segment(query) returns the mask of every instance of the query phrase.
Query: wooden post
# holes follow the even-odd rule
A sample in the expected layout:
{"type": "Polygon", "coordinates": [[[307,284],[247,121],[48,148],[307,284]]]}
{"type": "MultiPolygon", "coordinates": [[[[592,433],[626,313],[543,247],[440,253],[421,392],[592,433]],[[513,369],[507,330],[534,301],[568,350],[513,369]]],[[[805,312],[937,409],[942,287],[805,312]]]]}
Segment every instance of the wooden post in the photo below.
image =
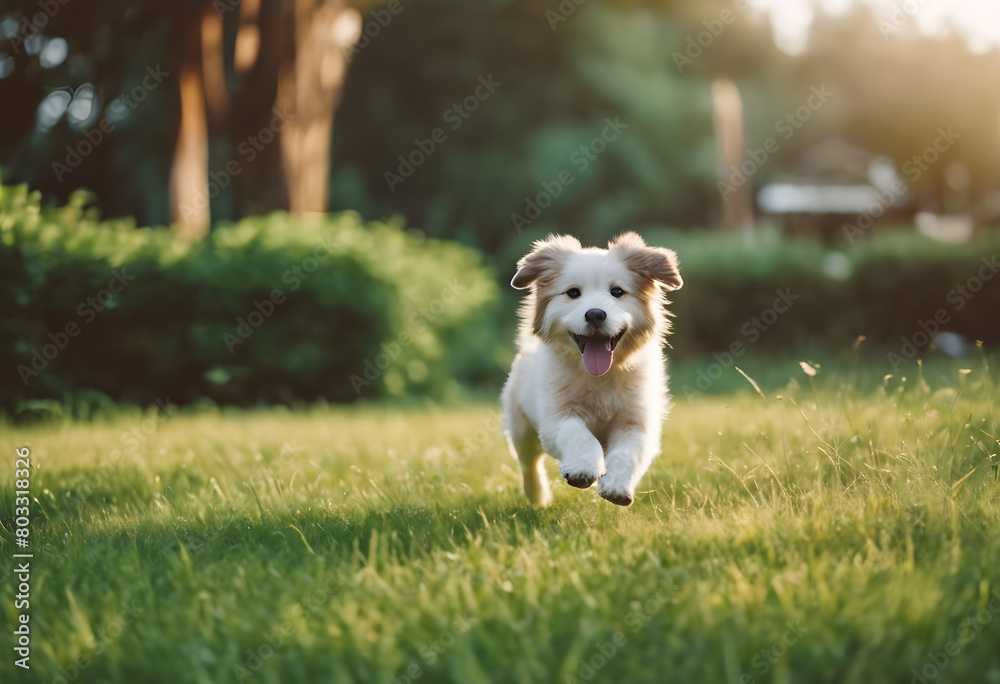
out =
{"type": "Polygon", "coordinates": [[[724,189],[721,193],[722,225],[727,228],[752,233],[754,226],[754,217],[752,189],[753,183],[749,177],[741,184],[732,180],[733,168],[738,169],[744,160],[743,113],[741,96],[736,86],[731,80],[718,78],[712,82],[713,118],[718,154],[719,187],[724,189]]]}

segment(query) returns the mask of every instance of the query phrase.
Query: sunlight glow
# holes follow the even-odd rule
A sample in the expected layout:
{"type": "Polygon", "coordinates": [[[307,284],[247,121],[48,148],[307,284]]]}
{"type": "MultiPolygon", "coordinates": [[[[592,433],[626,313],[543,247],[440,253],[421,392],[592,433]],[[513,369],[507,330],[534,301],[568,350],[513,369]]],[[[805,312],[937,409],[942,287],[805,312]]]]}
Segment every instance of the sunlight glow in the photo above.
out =
{"type": "Polygon", "coordinates": [[[808,29],[815,17],[817,7],[828,13],[836,15],[848,10],[852,5],[863,2],[873,8],[884,34],[888,39],[892,34],[918,30],[932,36],[945,36],[954,31],[965,37],[971,49],[981,52],[1000,46],[1000,3],[995,0],[750,0],[754,6],[770,15],[776,45],[786,53],[797,54],[806,48],[808,29]]]}
{"type": "Polygon", "coordinates": [[[72,95],[64,90],[57,90],[52,92],[43,99],[39,105],[37,112],[37,119],[36,126],[39,131],[46,131],[51,128],[61,119],[72,99],[72,95]]]}
{"type": "Polygon", "coordinates": [[[787,54],[794,55],[801,53],[807,46],[810,27],[815,14],[816,3],[812,0],[751,0],[754,6],[770,15],[774,36],[774,40],[777,47],[787,54]]]}

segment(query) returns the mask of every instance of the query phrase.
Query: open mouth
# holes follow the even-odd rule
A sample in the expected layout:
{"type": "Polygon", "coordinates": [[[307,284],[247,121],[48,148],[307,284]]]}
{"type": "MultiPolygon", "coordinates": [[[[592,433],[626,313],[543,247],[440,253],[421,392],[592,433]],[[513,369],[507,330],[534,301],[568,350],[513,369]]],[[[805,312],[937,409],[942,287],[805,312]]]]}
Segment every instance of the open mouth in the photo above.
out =
{"type": "Polygon", "coordinates": [[[597,334],[586,336],[570,333],[570,335],[580,350],[586,370],[592,375],[601,376],[609,370],[612,364],[614,351],[625,332],[623,331],[613,337],[597,334]]]}

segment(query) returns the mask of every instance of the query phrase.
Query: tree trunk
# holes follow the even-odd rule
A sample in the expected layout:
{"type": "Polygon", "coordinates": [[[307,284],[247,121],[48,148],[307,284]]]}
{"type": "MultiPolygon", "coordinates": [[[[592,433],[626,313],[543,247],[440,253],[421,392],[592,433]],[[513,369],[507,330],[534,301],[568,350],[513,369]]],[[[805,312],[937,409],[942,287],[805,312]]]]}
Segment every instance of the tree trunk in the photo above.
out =
{"type": "Polygon", "coordinates": [[[286,122],[282,134],[282,149],[289,191],[289,206],[292,213],[325,212],[328,204],[330,169],[330,145],[335,110],[341,98],[346,71],[348,50],[353,46],[360,34],[361,19],[358,12],[346,6],[344,0],[295,0],[295,47],[294,62],[283,65],[278,82],[277,110],[286,122]]]}
{"type": "Polygon", "coordinates": [[[208,233],[211,219],[211,200],[225,188],[234,218],[287,207],[294,213],[325,212],[329,203],[330,149],[334,113],[342,95],[348,53],[360,36],[361,15],[342,0],[289,0],[292,4],[243,0],[232,20],[238,21],[233,60],[225,60],[223,17],[209,4],[197,19],[193,18],[183,31],[180,82],[181,119],[170,180],[171,215],[183,237],[194,240],[208,233]]]}
{"type": "Polygon", "coordinates": [[[170,186],[169,190],[171,219],[177,223],[180,236],[185,239],[197,239],[206,234],[210,223],[210,199],[208,195],[208,143],[202,50],[202,18],[187,30],[182,44],[183,56],[180,70],[179,83],[181,114],[174,158],[170,173],[170,186]]]}
{"type": "Polygon", "coordinates": [[[288,207],[288,184],[281,151],[281,133],[274,133],[275,138],[267,144],[260,144],[261,132],[266,128],[270,128],[275,117],[278,77],[282,65],[292,59],[294,21],[292,13],[283,2],[251,0],[241,0],[238,29],[233,60],[234,80],[238,88],[232,93],[227,133],[230,153],[241,170],[232,180],[233,218],[266,213],[288,207]]]}

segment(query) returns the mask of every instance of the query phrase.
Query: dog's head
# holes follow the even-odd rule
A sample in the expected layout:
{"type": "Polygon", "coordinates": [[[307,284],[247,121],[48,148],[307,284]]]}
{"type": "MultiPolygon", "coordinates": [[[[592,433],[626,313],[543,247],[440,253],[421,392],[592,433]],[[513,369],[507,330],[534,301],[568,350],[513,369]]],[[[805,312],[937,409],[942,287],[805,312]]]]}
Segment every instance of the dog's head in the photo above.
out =
{"type": "Polygon", "coordinates": [[[583,248],[575,238],[567,236],[551,236],[534,244],[532,251],[518,262],[518,270],[511,282],[514,289],[532,289],[525,315],[529,319],[534,333],[551,344],[580,352],[584,366],[591,375],[603,375],[611,368],[617,352],[619,363],[626,363],[629,357],[653,338],[663,333],[663,292],[678,289],[683,285],[674,251],[646,245],[637,234],[628,231],[610,242],[607,249],[583,248]]]}

